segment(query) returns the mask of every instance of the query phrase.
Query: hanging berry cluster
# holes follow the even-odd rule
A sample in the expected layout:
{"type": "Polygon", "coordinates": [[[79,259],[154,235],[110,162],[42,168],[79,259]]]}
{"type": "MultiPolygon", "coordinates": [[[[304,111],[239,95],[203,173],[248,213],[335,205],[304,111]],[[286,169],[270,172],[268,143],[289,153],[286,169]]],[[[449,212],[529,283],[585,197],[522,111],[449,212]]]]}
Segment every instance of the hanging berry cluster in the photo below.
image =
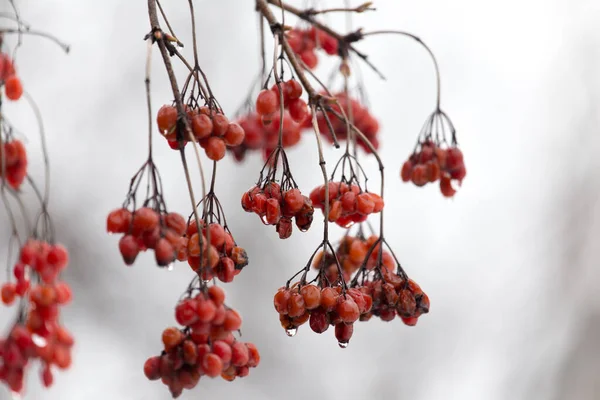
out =
{"type": "Polygon", "coordinates": [[[177,257],[179,261],[187,261],[191,269],[200,275],[203,280],[207,281],[216,278],[225,283],[231,282],[248,264],[248,257],[245,249],[237,245],[227,225],[220,203],[214,193],[210,193],[203,201],[204,207],[204,213],[198,223],[190,216],[184,239],[184,247],[177,257]]]}
{"type": "Polygon", "coordinates": [[[165,329],[162,334],[164,349],[160,355],[149,358],[144,365],[144,373],[149,380],[161,380],[169,389],[174,398],[179,397],[185,389],[193,389],[203,375],[212,378],[221,377],[228,381],[233,381],[237,377],[246,377],[249,373],[249,369],[258,366],[261,357],[255,345],[236,340],[234,334],[241,328],[242,320],[238,313],[224,304],[225,292],[217,286],[211,286],[194,295],[191,289],[185,298],[175,307],[175,319],[185,328],[170,327],[165,329]]]}
{"type": "MultiPolygon", "coordinates": [[[[342,227],[348,227],[355,223],[365,222],[369,215],[381,212],[384,206],[384,201],[378,194],[363,191],[359,185],[353,183],[349,184],[342,182],[329,182],[328,205],[328,220],[337,224],[342,227]]],[[[325,186],[321,185],[314,189],[310,194],[310,198],[315,207],[325,211],[325,186]]]]}
{"type": "Polygon", "coordinates": [[[242,207],[245,211],[257,214],[265,225],[274,225],[281,240],[291,237],[293,229],[292,220],[294,220],[298,229],[303,232],[309,229],[313,220],[314,208],[311,200],[302,194],[292,176],[290,172],[286,153],[280,146],[270,156],[262,170],[258,183],[242,196],[242,207]],[[281,170],[282,176],[280,185],[275,181],[280,157],[282,165],[281,170]],[[262,177],[266,169],[266,177],[262,177]]]}
{"type": "Polygon", "coordinates": [[[440,192],[446,197],[452,197],[457,193],[452,184],[454,180],[459,186],[467,175],[462,152],[458,147],[454,127],[444,112],[437,110],[427,120],[422,130],[414,150],[407,161],[403,164],[400,173],[402,181],[410,182],[419,187],[439,181],[440,192]],[[450,143],[448,145],[447,132],[450,136],[450,143]]]}
{"type": "Polygon", "coordinates": [[[53,384],[52,365],[63,370],[71,366],[71,349],[75,341],[70,333],[59,322],[60,308],[71,301],[72,295],[69,285],[58,279],[59,275],[68,265],[68,251],[61,245],[51,245],[46,242],[31,239],[22,248],[19,261],[15,265],[12,271],[17,283],[8,282],[2,285],[1,292],[3,304],[11,305],[17,297],[21,297],[20,316],[6,339],[0,340],[0,353],[3,363],[0,367],[0,377],[16,394],[22,391],[25,377],[24,373],[31,360],[38,359],[42,362],[41,374],[43,385],[47,387],[53,384]]]}
{"type": "MultiPolygon", "coordinates": [[[[194,138],[204,150],[207,157],[214,161],[218,161],[224,158],[227,147],[233,148],[243,143],[245,135],[244,129],[238,124],[234,122],[230,123],[228,118],[223,113],[214,110],[206,106],[198,107],[191,107],[186,105],[185,109],[187,121],[187,125],[191,127],[194,138]]],[[[168,142],[172,149],[179,150],[181,140],[183,147],[188,142],[189,136],[186,132],[186,124],[179,122],[178,111],[174,106],[164,105],[159,110],[157,116],[157,123],[159,130],[168,142]]]]}
{"type": "Polygon", "coordinates": [[[372,251],[367,259],[368,252],[376,243],[379,239],[377,235],[372,235],[365,239],[362,232],[355,236],[347,234],[341,240],[335,251],[335,255],[327,251],[320,252],[313,262],[313,268],[318,271],[322,269],[322,271],[327,281],[334,282],[340,278],[338,264],[341,268],[343,278],[346,282],[350,282],[351,278],[361,267],[365,262],[365,268],[371,272],[380,261],[382,267],[390,271],[394,271],[395,267],[395,262],[392,256],[388,251],[383,249],[380,260],[378,251],[372,251]]]}
{"type": "MultiPolygon", "coordinates": [[[[318,113],[317,120],[320,131],[330,143],[334,143],[334,135],[336,140],[348,140],[348,136],[352,134],[352,130],[344,118],[339,118],[342,112],[346,114],[346,118],[351,118],[355,127],[363,133],[366,138],[375,149],[379,149],[379,140],[378,135],[380,127],[378,121],[370,112],[367,107],[345,93],[341,92],[333,96],[337,103],[332,105],[327,113],[318,113]]],[[[372,153],[372,149],[367,144],[364,138],[353,139],[367,154],[372,153]]]]}
{"type": "MultiPolygon", "coordinates": [[[[250,151],[261,151],[263,155],[264,160],[267,160],[273,151],[278,145],[281,120],[279,115],[276,112],[269,123],[265,123],[262,117],[254,112],[251,112],[239,118],[237,123],[245,130],[245,137],[243,143],[239,146],[230,149],[237,161],[244,161],[246,154],[250,151]]],[[[300,124],[294,121],[288,112],[285,112],[283,119],[281,134],[281,143],[282,147],[287,148],[294,146],[300,142],[302,133],[302,128],[300,124]]]]}
{"type": "MultiPolygon", "coordinates": [[[[39,363],[42,384],[47,388],[53,384],[55,369],[66,370],[72,363],[71,352],[75,339],[60,321],[61,308],[70,303],[72,296],[70,286],[59,278],[68,265],[69,255],[66,248],[54,240],[54,226],[48,211],[48,187],[41,191],[34,178],[28,174],[28,154],[21,138],[17,138],[17,130],[9,122],[2,107],[3,97],[16,102],[25,93],[9,51],[2,51],[6,34],[26,35],[33,31],[23,25],[18,15],[6,11],[0,31],[0,87],[4,89],[0,96],[0,176],[2,180],[2,200],[10,221],[4,225],[11,228],[8,256],[8,263],[12,266],[7,272],[8,279],[0,287],[0,295],[3,305],[10,306],[16,303],[16,317],[5,336],[0,336],[0,381],[6,384],[15,397],[23,393],[28,372],[34,363],[39,363]],[[29,188],[34,192],[39,203],[39,210],[30,210],[23,199],[29,188]],[[5,198],[8,191],[19,205],[17,209],[5,198]],[[37,212],[37,218],[32,222],[29,217],[31,211],[37,212]],[[13,250],[19,250],[16,262],[12,258],[13,250]],[[4,26],[6,22],[17,24],[13,28],[4,26]]],[[[69,48],[44,32],[35,31],[36,35],[52,39],[67,52],[69,48]]],[[[46,147],[42,145],[43,157],[47,185],[48,179],[46,147]]],[[[45,140],[44,130],[40,129],[42,144],[45,140]]],[[[40,114],[36,112],[37,122],[41,125],[40,114]]],[[[27,102],[34,104],[29,96],[27,102]]],[[[21,45],[20,38],[16,47],[21,45]]]]}
{"type": "Polygon", "coordinates": [[[248,111],[237,121],[245,131],[246,135],[242,144],[232,149],[234,155],[237,161],[242,161],[249,150],[262,150],[265,161],[279,145],[285,148],[291,147],[299,143],[301,136],[302,124],[308,120],[309,114],[308,107],[305,101],[301,98],[303,91],[301,84],[295,78],[275,85],[269,90],[262,90],[258,95],[254,104],[256,110],[248,111]],[[280,104],[283,98],[283,108],[280,104]]]}
{"type": "Polygon", "coordinates": [[[294,52],[302,61],[308,69],[315,69],[318,64],[318,56],[316,52],[317,49],[322,49],[327,55],[334,56],[338,54],[339,43],[337,39],[331,36],[325,32],[314,27],[306,29],[295,28],[286,33],[287,41],[294,52]]]}

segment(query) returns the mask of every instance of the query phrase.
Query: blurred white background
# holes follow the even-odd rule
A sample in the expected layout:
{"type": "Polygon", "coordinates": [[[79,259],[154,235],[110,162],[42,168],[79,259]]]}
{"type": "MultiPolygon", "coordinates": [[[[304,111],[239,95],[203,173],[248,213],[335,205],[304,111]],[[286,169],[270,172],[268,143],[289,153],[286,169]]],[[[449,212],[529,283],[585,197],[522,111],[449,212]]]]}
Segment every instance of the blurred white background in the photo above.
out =
{"type": "MultiPolygon", "coordinates": [[[[387,162],[387,236],[408,272],[429,294],[433,309],[412,329],[399,322],[359,324],[348,350],[339,349],[331,330],[320,336],[305,327],[292,340],[284,334],[272,305],[273,292],[300,268],[320,241],[320,221],[308,232],[283,241],[239,207],[240,196],[255,180],[262,162],[259,156],[250,157],[242,167],[229,158],[220,163],[217,189],[237,241],[249,251],[251,263],[227,288],[229,304],[242,312],[244,338],[257,344],[263,356],[260,367],[234,383],[205,379],[182,399],[314,399],[515,400],[600,399],[600,295],[599,245],[600,223],[600,113],[600,2],[595,0],[409,1],[377,0],[378,11],[355,18],[356,27],[403,29],[417,34],[434,50],[442,70],[442,107],[455,122],[468,169],[468,176],[454,200],[443,199],[436,187],[418,189],[399,181],[398,172],[435,100],[433,69],[426,53],[411,40],[394,37],[369,39],[360,45],[389,78],[384,82],[363,68],[372,110],[382,123],[382,156],[387,162]]],[[[168,391],[161,383],[146,381],[141,368],[146,358],[160,351],[161,329],[174,323],[173,306],[193,275],[185,263],[171,273],[154,267],[151,254],[141,256],[132,269],[121,264],[116,238],[105,235],[105,215],[123,202],[129,179],[145,159],[147,122],[143,80],[146,46],[142,39],[149,28],[145,1],[18,0],[23,18],[38,29],[51,32],[72,45],[69,57],[45,40],[28,36],[18,55],[19,74],[43,111],[52,159],[52,209],[61,240],[72,250],[72,263],[65,279],[73,285],[75,300],[62,317],[77,339],[72,369],[57,375],[52,389],[42,391],[36,371],[31,370],[26,399],[116,399],[139,400],[169,399],[168,391]]],[[[257,20],[252,0],[196,0],[201,63],[221,104],[228,113],[236,111],[259,67],[257,20]]],[[[190,208],[179,158],[157,137],[157,154],[170,208],[187,215],[190,208]]],[[[307,192],[320,182],[314,137],[306,135],[301,145],[288,152],[297,183],[307,192]]],[[[39,150],[35,121],[25,104],[6,104],[5,113],[30,138],[30,152],[39,150]]],[[[172,99],[163,67],[155,51],[152,82],[154,111],[172,99]]],[[[190,45],[187,1],[164,2],[181,39],[190,45]]],[[[8,325],[13,311],[2,309],[0,321],[8,325]]],[[[40,158],[32,160],[32,173],[42,174],[40,158]]],[[[7,229],[1,230],[0,243],[7,243],[7,229]]],[[[335,151],[326,152],[330,163],[336,159],[335,151]]],[[[375,179],[375,164],[365,160],[375,179]]],[[[330,19],[341,30],[344,20],[330,19]]],[[[11,398],[1,387],[0,398],[11,398]]]]}

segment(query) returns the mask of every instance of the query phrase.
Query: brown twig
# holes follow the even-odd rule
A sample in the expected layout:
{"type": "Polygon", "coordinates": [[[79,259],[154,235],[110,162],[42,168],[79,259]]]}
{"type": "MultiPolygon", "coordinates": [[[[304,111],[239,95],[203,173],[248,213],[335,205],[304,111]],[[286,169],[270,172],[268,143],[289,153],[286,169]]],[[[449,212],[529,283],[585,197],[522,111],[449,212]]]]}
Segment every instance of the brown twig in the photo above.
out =
{"type": "Polygon", "coordinates": [[[312,16],[323,14],[336,12],[357,13],[362,13],[368,11],[375,11],[376,9],[375,7],[371,7],[373,2],[369,1],[360,5],[356,7],[344,7],[332,8],[320,10],[310,9],[305,11],[306,14],[312,16]]]}
{"type": "MultiPolygon", "coordinates": [[[[176,77],[175,76],[167,47],[165,43],[165,37],[160,27],[157,12],[156,0],[148,0],[148,10],[151,27],[151,36],[154,42],[158,45],[169,79],[177,110],[179,115],[183,121],[186,132],[191,142],[195,143],[195,139],[192,132],[184,107],[176,77]]],[[[198,213],[196,207],[196,202],[190,175],[183,147],[180,150],[181,157],[193,211],[198,231],[202,231],[200,226],[198,213]]],[[[203,198],[205,195],[204,178],[203,180],[203,198]]]]}

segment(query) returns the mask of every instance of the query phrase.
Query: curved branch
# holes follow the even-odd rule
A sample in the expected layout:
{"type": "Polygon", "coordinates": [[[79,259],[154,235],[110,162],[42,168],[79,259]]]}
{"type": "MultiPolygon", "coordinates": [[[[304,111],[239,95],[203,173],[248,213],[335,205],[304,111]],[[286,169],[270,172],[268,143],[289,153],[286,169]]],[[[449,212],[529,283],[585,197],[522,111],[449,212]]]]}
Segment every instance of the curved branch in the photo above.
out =
{"type": "Polygon", "coordinates": [[[419,43],[429,54],[434,64],[437,86],[437,93],[436,110],[440,110],[441,94],[441,80],[439,66],[436,58],[429,46],[424,43],[419,37],[410,33],[404,31],[394,30],[379,30],[381,31],[376,31],[364,33],[361,32],[360,34],[363,38],[368,36],[372,36],[384,34],[392,34],[404,36],[413,39],[419,43]]]}

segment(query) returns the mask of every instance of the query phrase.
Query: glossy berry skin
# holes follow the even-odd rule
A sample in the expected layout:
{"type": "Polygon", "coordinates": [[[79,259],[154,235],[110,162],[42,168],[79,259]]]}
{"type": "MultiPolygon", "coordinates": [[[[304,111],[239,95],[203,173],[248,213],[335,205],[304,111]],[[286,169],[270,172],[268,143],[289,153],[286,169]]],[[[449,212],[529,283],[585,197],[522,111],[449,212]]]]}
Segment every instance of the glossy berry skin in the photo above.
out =
{"type": "Polygon", "coordinates": [[[166,134],[174,130],[178,119],[178,114],[176,108],[172,106],[167,105],[163,105],[159,110],[157,114],[157,123],[159,130],[162,134],[166,134]]]}
{"type": "Polygon", "coordinates": [[[256,102],[256,111],[259,115],[264,116],[274,114],[278,110],[279,106],[279,100],[276,93],[270,90],[264,90],[259,93],[256,102]]]}
{"type": "Polygon", "coordinates": [[[19,100],[23,93],[23,88],[22,84],[20,80],[15,74],[5,80],[5,89],[6,97],[10,100],[15,101],[19,100]]]}

